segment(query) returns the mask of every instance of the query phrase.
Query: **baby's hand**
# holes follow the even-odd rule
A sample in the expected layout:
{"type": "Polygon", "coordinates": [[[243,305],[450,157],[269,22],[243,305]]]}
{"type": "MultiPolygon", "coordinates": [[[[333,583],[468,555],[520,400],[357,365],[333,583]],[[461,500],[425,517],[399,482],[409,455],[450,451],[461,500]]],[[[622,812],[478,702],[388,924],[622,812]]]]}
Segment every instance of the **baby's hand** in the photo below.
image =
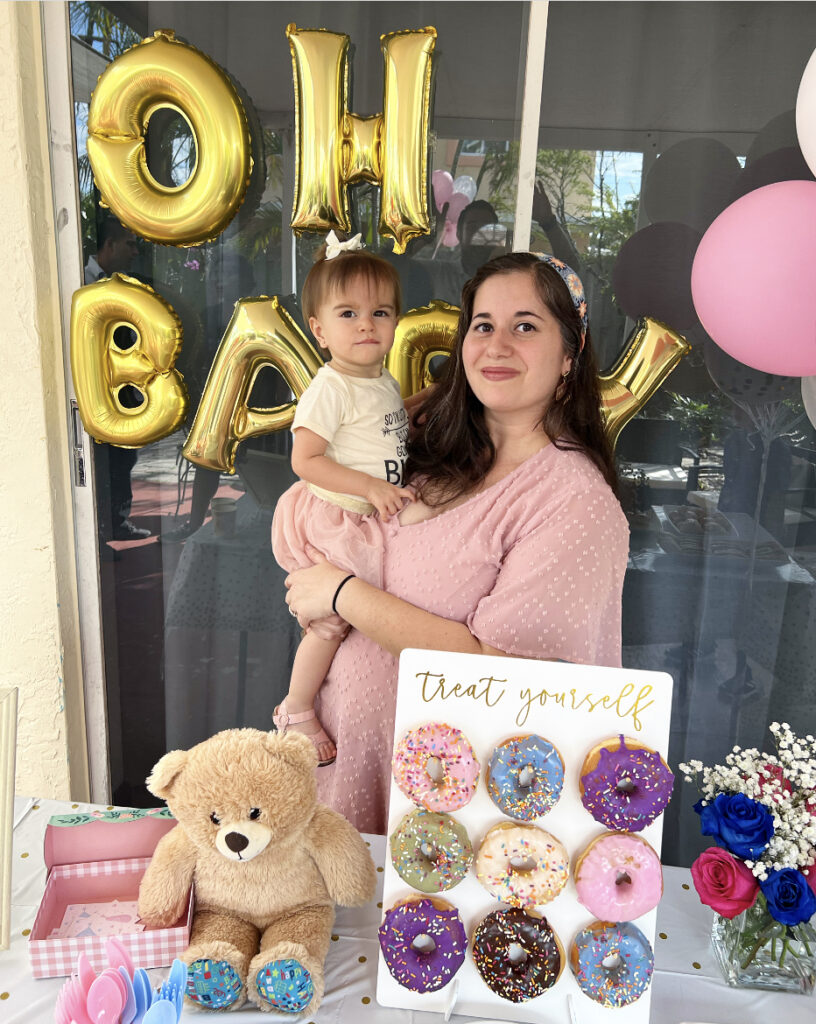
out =
{"type": "Polygon", "coordinates": [[[414,501],[415,497],[414,493],[410,488],[400,487],[382,480],[372,477],[369,485],[364,496],[376,509],[382,519],[386,522],[391,515],[397,513],[402,509],[403,499],[414,501]]]}

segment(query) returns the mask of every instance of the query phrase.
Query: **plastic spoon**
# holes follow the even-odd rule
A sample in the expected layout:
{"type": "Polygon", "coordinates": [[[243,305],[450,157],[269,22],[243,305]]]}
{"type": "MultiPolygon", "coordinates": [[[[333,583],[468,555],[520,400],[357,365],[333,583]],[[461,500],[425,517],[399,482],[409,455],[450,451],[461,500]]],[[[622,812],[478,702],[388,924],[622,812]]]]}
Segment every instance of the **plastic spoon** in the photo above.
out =
{"type": "Polygon", "coordinates": [[[91,986],[96,979],[96,974],[85,953],[80,953],[77,960],[77,970],[80,983],[85,994],[87,994],[91,986]]]}
{"type": "Polygon", "coordinates": [[[128,988],[126,983],[117,969],[108,967],[102,972],[102,976],[109,977],[116,984],[121,996],[123,1007],[127,1000],[128,988]]]}
{"type": "Polygon", "coordinates": [[[124,967],[131,981],[134,976],[134,964],[125,946],[118,940],[114,938],[109,938],[106,947],[109,965],[114,968],[124,967]]]}
{"type": "Polygon", "coordinates": [[[144,1018],[143,1024],[176,1024],[177,1020],[175,1006],[171,1003],[165,1000],[160,999],[151,1006],[144,1018]]]}
{"type": "Polygon", "coordinates": [[[65,985],[66,996],[64,1005],[68,1012],[71,1020],[77,1024],[93,1024],[88,1015],[86,1007],[86,995],[78,979],[73,979],[65,985]]]}
{"type": "Polygon", "coordinates": [[[134,1019],[134,1024],[138,1024],[142,1021],[144,1016],[151,1004],[153,995],[149,979],[143,968],[137,968],[134,975],[134,991],[137,1003],[137,1010],[134,1019]]]}
{"type": "Polygon", "coordinates": [[[124,982],[127,990],[127,994],[126,1001],[121,1013],[121,1020],[120,1024],[131,1024],[136,1014],[136,1004],[134,988],[126,967],[119,965],[118,971],[124,982]]]}
{"type": "Polygon", "coordinates": [[[95,981],[87,995],[87,1007],[89,1015],[96,1024],[113,1024],[118,1021],[123,1005],[123,1001],[119,984],[109,976],[102,975],[95,981]]]}

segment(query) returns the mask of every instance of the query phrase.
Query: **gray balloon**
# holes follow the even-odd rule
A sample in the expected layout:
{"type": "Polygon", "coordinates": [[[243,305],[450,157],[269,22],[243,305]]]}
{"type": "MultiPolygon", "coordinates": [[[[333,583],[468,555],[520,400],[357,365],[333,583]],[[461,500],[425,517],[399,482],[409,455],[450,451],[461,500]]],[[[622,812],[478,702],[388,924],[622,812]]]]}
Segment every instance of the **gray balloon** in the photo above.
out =
{"type": "Polygon", "coordinates": [[[704,137],[693,137],[675,144],[661,154],[648,173],[643,187],[642,198],[650,222],[676,221],[693,227],[702,233],[728,204],[741,168],[735,154],[720,141],[704,137]]]}
{"type": "Polygon", "coordinates": [[[700,233],[687,225],[674,222],[662,222],[645,227],[629,238],[620,249],[612,274],[613,287],[619,305],[625,314],[633,319],[648,316],[661,321],[680,332],[698,322],[691,294],[691,268],[701,237],[700,233]]]}

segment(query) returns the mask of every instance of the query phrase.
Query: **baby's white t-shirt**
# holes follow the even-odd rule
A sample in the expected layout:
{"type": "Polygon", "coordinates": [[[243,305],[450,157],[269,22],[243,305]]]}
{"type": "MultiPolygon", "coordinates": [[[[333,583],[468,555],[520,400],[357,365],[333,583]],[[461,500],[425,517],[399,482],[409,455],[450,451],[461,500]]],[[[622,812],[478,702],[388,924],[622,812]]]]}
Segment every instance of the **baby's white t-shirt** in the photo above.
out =
{"type": "Polygon", "coordinates": [[[292,430],[305,427],[328,441],[326,456],[345,467],[360,471],[398,486],[402,486],[408,433],[408,417],[401,398],[399,384],[385,368],[378,378],[357,378],[340,373],[327,364],[320,368],[314,379],[297,403],[292,430]]]}

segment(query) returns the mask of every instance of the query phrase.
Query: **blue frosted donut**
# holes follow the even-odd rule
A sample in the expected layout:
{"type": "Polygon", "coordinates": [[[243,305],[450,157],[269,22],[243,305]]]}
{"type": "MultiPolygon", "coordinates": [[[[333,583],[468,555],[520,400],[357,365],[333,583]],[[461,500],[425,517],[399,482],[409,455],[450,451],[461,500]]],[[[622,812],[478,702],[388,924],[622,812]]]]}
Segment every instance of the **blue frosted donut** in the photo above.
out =
{"type": "Polygon", "coordinates": [[[549,811],[559,801],[564,781],[564,763],[559,753],[552,743],[538,735],[531,734],[510,739],[495,748],[490,760],[486,777],[488,790],[493,801],[502,812],[515,819],[529,821],[540,817],[549,811]]]}
{"type": "Polygon", "coordinates": [[[444,987],[453,977],[464,962],[467,940],[464,926],[457,910],[445,901],[438,898],[418,898],[414,897],[396,904],[387,911],[379,930],[379,940],[384,959],[390,973],[401,986],[417,992],[432,992],[444,987]],[[417,939],[433,946],[430,950],[418,946],[417,939]]]}
{"type": "Polygon", "coordinates": [[[596,921],[575,936],[570,951],[570,964],[577,983],[586,996],[606,1008],[618,1008],[636,1001],[648,989],[654,969],[654,957],[651,945],[645,935],[633,923],[615,923],[596,921]]]}

